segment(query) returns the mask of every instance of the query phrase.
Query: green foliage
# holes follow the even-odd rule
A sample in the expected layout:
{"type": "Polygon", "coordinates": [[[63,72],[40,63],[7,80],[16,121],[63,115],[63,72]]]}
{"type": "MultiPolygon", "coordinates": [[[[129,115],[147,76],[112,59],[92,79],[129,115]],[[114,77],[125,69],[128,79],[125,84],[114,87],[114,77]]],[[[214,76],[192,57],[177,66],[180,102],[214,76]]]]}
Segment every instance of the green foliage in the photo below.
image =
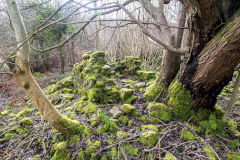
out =
{"type": "MultiPolygon", "coordinates": [[[[48,27],[42,32],[40,34],[36,34],[35,40],[41,45],[41,50],[45,47],[49,47],[55,44],[62,39],[66,39],[68,34],[72,34],[74,32],[74,28],[73,25],[66,24],[68,20],[64,20],[60,22],[62,23],[57,23],[53,24],[48,27]]],[[[32,6],[32,5],[36,6],[32,12],[33,12],[31,15],[33,19],[33,23],[31,23],[29,27],[29,32],[33,34],[37,27],[41,24],[50,16],[56,11],[58,7],[51,3],[47,3],[42,5],[39,5],[40,2],[33,0],[29,1],[28,0],[28,5],[32,6]]],[[[63,18],[64,17],[63,12],[64,11],[60,10],[44,25],[48,25],[51,21],[55,21],[63,18]]],[[[51,52],[44,52],[41,54],[46,55],[47,55],[51,52]]]]}

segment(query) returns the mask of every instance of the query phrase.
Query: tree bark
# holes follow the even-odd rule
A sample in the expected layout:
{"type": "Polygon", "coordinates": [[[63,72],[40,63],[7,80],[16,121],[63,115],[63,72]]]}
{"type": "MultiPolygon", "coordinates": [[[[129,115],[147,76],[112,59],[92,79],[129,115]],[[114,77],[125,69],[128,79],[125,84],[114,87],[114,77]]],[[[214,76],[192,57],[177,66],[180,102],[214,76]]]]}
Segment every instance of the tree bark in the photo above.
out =
{"type": "Polygon", "coordinates": [[[189,91],[190,95],[190,104],[192,108],[196,110],[202,108],[214,109],[214,106],[216,102],[216,96],[220,93],[222,89],[232,78],[234,68],[240,63],[240,19],[239,14],[234,17],[232,21],[227,20],[229,21],[224,27],[220,26],[221,19],[220,21],[221,16],[215,5],[210,1],[205,0],[203,1],[199,1],[198,6],[198,10],[192,17],[190,24],[191,34],[190,39],[191,37],[192,46],[190,54],[185,56],[185,62],[176,80],[181,83],[183,87],[189,91]],[[219,28],[223,28],[220,31],[219,28]]]}
{"type": "MultiPolygon", "coordinates": [[[[29,63],[29,56],[30,50],[29,43],[27,42],[23,44],[19,43],[18,44],[18,46],[22,45],[19,50],[17,52],[15,63],[16,66],[14,71],[13,76],[19,87],[21,87],[24,92],[33,102],[43,117],[55,128],[59,131],[66,134],[72,134],[71,132],[73,131],[71,125],[73,120],[69,120],[69,126],[64,125],[67,120],[60,115],[60,114],[51,103],[37,83],[34,79],[30,70],[29,63]]],[[[27,36],[24,24],[15,0],[6,0],[6,3],[8,8],[8,12],[15,34],[17,42],[21,42],[27,37],[27,36]]],[[[74,126],[75,128],[77,124],[74,120],[74,126]]]]}

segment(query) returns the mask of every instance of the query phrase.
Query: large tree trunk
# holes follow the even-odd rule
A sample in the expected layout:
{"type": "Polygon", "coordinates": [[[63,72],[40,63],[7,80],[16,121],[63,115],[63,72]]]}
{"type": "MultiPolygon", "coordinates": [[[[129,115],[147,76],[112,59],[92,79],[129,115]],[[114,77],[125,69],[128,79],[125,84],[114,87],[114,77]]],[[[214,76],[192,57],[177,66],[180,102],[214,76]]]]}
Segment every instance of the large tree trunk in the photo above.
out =
{"type": "MultiPolygon", "coordinates": [[[[15,65],[16,65],[15,70],[13,74],[13,76],[19,87],[21,87],[25,94],[30,97],[30,98],[33,102],[43,117],[55,128],[61,132],[67,134],[74,134],[80,128],[77,126],[81,125],[77,121],[69,120],[61,116],[60,114],[51,103],[46,96],[32,76],[29,65],[29,54],[30,52],[29,43],[27,42],[23,44],[22,43],[18,43],[19,49],[16,56],[15,65]]],[[[6,0],[7,5],[8,9],[8,13],[10,17],[15,34],[17,42],[22,42],[27,36],[23,21],[16,3],[15,0],[6,0]]]]}
{"type": "MultiPolygon", "coordinates": [[[[221,21],[224,22],[221,10],[219,11],[214,2],[206,0],[199,0],[198,7],[199,10],[192,16],[191,22],[191,33],[190,40],[192,43],[191,53],[185,57],[185,63],[181,70],[181,71],[176,80],[177,81],[172,82],[169,88],[168,99],[169,97],[169,103],[175,110],[175,116],[184,119],[186,119],[190,112],[187,107],[197,110],[201,108],[205,108],[213,110],[216,102],[216,98],[223,88],[232,78],[234,69],[240,62],[240,16],[236,14],[233,20],[229,22],[223,27],[221,25],[221,21]],[[184,112],[180,107],[186,107],[184,112]],[[218,29],[221,27],[221,30],[218,29]]],[[[232,4],[227,7],[230,7],[237,4],[232,4]]]]}

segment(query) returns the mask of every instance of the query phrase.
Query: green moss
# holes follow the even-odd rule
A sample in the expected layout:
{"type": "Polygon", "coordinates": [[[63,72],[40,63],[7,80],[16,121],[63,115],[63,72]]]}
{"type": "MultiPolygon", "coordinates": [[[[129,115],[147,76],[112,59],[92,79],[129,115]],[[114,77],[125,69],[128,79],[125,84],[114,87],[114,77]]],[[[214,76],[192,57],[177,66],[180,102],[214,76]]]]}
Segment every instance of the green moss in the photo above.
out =
{"type": "Polygon", "coordinates": [[[118,156],[118,151],[116,147],[112,147],[110,151],[110,156],[112,159],[116,159],[118,156]]]}
{"type": "Polygon", "coordinates": [[[2,116],[4,116],[8,114],[9,114],[12,109],[13,107],[14,109],[14,105],[10,105],[8,106],[1,112],[0,112],[2,116]]]}
{"type": "Polygon", "coordinates": [[[30,113],[31,111],[32,113],[32,109],[25,107],[25,108],[21,110],[21,111],[16,114],[16,117],[17,119],[23,116],[24,115],[26,115],[30,113]]]}
{"type": "Polygon", "coordinates": [[[119,120],[122,124],[126,124],[129,120],[127,116],[122,116],[124,115],[121,116],[118,118],[119,120]]]}
{"type": "Polygon", "coordinates": [[[78,146],[77,145],[79,144],[80,138],[78,135],[75,135],[71,137],[68,143],[70,145],[78,146]]]}
{"type": "Polygon", "coordinates": [[[231,153],[226,153],[227,160],[240,160],[240,156],[239,153],[235,153],[229,152],[231,153]]]}
{"type": "Polygon", "coordinates": [[[175,80],[170,85],[168,89],[168,96],[167,94],[168,100],[168,105],[172,107],[173,108],[172,111],[173,118],[176,119],[188,120],[190,117],[194,115],[194,111],[192,110],[191,109],[190,100],[191,96],[189,91],[183,87],[181,83],[175,80]]]}
{"type": "Polygon", "coordinates": [[[64,88],[62,90],[63,95],[64,94],[68,94],[72,93],[72,89],[64,88]]]}
{"type": "Polygon", "coordinates": [[[149,125],[143,125],[141,126],[141,130],[150,129],[150,130],[158,132],[158,128],[156,128],[156,126],[151,124],[149,125]]]}
{"type": "Polygon", "coordinates": [[[217,119],[222,119],[224,114],[224,112],[222,108],[217,104],[214,106],[215,111],[214,112],[214,113],[217,119]]]}
{"type": "Polygon", "coordinates": [[[120,97],[122,102],[125,103],[130,103],[132,102],[137,98],[133,95],[134,91],[133,89],[123,88],[121,89],[120,90],[120,97]]]}
{"type": "Polygon", "coordinates": [[[101,89],[105,87],[105,83],[102,81],[97,81],[95,85],[95,87],[100,88],[101,89]]]}
{"type": "Polygon", "coordinates": [[[112,103],[116,103],[119,102],[120,98],[118,88],[116,87],[108,87],[105,91],[105,92],[103,96],[103,103],[110,103],[108,102],[112,103]]]}
{"type": "Polygon", "coordinates": [[[205,145],[203,148],[203,150],[206,154],[209,160],[218,160],[218,159],[214,151],[209,145],[205,145]]]}
{"type": "Polygon", "coordinates": [[[67,135],[74,135],[80,133],[82,133],[82,135],[85,128],[85,126],[80,124],[80,122],[78,121],[69,119],[65,117],[62,117],[59,121],[59,122],[61,126],[62,130],[61,132],[65,133],[67,135]]]}
{"type": "Polygon", "coordinates": [[[62,142],[55,144],[54,145],[51,150],[51,154],[53,154],[53,158],[52,156],[50,160],[65,160],[70,158],[70,157],[67,153],[67,142],[65,141],[63,142],[62,142]]]}
{"type": "Polygon", "coordinates": [[[124,147],[128,154],[132,156],[137,156],[138,154],[138,148],[135,148],[130,145],[125,145],[124,147]]]}
{"type": "Polygon", "coordinates": [[[139,139],[140,143],[144,145],[149,147],[153,147],[157,144],[159,137],[158,138],[158,133],[154,131],[150,130],[150,131],[145,132],[141,134],[140,133],[139,139]]]}
{"type": "Polygon", "coordinates": [[[88,54],[83,54],[82,57],[85,61],[86,60],[90,58],[90,55],[88,54]]]}
{"type": "Polygon", "coordinates": [[[31,118],[29,117],[24,117],[26,118],[22,118],[19,122],[19,125],[23,127],[27,127],[32,124],[33,124],[33,122],[31,118]]]}
{"type": "Polygon", "coordinates": [[[160,83],[162,82],[159,81],[154,81],[152,84],[147,87],[144,94],[143,95],[143,100],[147,102],[152,102],[160,98],[160,96],[163,90],[164,85],[160,83]]]}
{"type": "Polygon", "coordinates": [[[167,122],[171,120],[171,110],[166,105],[159,103],[149,103],[148,107],[147,108],[149,112],[150,117],[153,117],[165,122],[167,122]]]}
{"type": "Polygon", "coordinates": [[[122,111],[128,114],[132,113],[135,109],[135,107],[129,104],[125,104],[121,106],[122,111]]]}
{"type": "Polygon", "coordinates": [[[211,114],[208,119],[209,120],[206,120],[198,122],[199,126],[200,126],[202,131],[206,133],[204,134],[208,134],[208,132],[210,132],[219,133],[217,134],[222,133],[224,132],[225,122],[222,120],[216,119],[216,118],[215,114],[211,114]]]}
{"type": "Polygon", "coordinates": [[[136,74],[137,70],[140,70],[141,62],[138,58],[134,57],[127,56],[129,57],[125,57],[125,60],[123,62],[125,70],[128,74],[136,74]]]}
{"type": "Polygon", "coordinates": [[[104,75],[109,75],[110,73],[111,67],[108,65],[104,65],[101,69],[101,74],[104,75]]]}
{"type": "Polygon", "coordinates": [[[180,134],[184,140],[191,141],[195,140],[196,138],[192,133],[184,129],[182,130],[181,130],[180,134]]]}
{"type": "Polygon", "coordinates": [[[81,148],[77,156],[77,160],[85,160],[86,156],[85,158],[85,154],[81,148]]]}
{"type": "Polygon", "coordinates": [[[231,120],[227,121],[227,124],[231,130],[236,130],[237,128],[237,123],[234,121],[231,120]]]}
{"type": "Polygon", "coordinates": [[[85,151],[87,156],[89,156],[93,157],[94,156],[96,151],[98,150],[96,149],[99,149],[101,145],[101,142],[99,141],[95,141],[93,144],[88,147],[87,147],[85,151]]]}
{"type": "Polygon", "coordinates": [[[147,122],[148,118],[148,116],[147,115],[143,115],[139,117],[138,120],[139,121],[143,122],[147,122]]]}
{"type": "Polygon", "coordinates": [[[138,72],[137,70],[138,79],[145,81],[151,80],[152,79],[156,79],[157,77],[156,78],[156,73],[151,71],[145,71],[139,70],[138,72]]]}
{"type": "Polygon", "coordinates": [[[68,87],[73,86],[73,80],[71,76],[70,76],[68,77],[67,77],[60,81],[61,85],[64,87],[68,87]]]}
{"type": "Polygon", "coordinates": [[[170,153],[168,153],[164,156],[163,160],[177,160],[177,158],[173,155],[170,153]]]}
{"type": "Polygon", "coordinates": [[[73,94],[62,94],[63,98],[66,100],[71,100],[76,96],[73,94]]]}
{"type": "Polygon", "coordinates": [[[98,106],[92,103],[90,103],[84,107],[81,111],[82,113],[86,114],[95,113],[97,110],[98,106]]]}
{"type": "Polygon", "coordinates": [[[88,95],[89,101],[94,102],[100,102],[100,100],[101,90],[97,88],[91,88],[89,91],[88,95]]]}
{"type": "Polygon", "coordinates": [[[120,139],[125,139],[129,136],[128,135],[126,132],[122,131],[118,131],[116,134],[117,138],[120,139]]]}

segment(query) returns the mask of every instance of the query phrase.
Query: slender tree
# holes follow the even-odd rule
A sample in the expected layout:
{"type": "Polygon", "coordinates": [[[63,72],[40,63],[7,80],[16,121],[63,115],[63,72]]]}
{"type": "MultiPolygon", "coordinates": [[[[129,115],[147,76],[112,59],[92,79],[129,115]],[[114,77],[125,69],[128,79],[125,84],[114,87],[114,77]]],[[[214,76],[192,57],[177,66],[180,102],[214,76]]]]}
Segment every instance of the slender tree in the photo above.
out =
{"type": "MultiPolygon", "coordinates": [[[[61,132],[68,135],[73,134],[80,131],[80,123],[77,121],[67,119],[61,116],[61,115],[55,108],[51,103],[37,83],[34,79],[31,72],[29,65],[29,55],[30,51],[29,42],[19,43],[18,44],[19,49],[18,49],[15,61],[15,66],[16,66],[14,71],[13,76],[19,87],[20,86],[27,96],[29,96],[43,117],[55,128],[61,132]]],[[[27,35],[24,24],[17,5],[15,0],[6,0],[8,11],[9,16],[14,30],[17,42],[23,42],[27,37],[27,35]]]]}

